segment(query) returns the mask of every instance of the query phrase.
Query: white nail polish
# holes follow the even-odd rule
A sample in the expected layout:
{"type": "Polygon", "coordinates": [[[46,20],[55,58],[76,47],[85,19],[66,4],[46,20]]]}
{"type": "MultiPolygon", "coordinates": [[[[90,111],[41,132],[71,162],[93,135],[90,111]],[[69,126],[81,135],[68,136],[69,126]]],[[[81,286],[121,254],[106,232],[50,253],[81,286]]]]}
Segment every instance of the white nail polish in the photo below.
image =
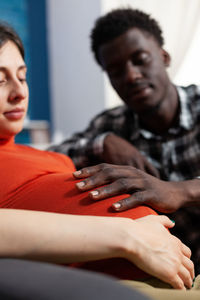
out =
{"type": "Polygon", "coordinates": [[[113,206],[115,209],[120,209],[121,208],[121,204],[119,203],[114,203],[113,206]]]}
{"type": "Polygon", "coordinates": [[[82,172],[80,171],[76,171],[73,173],[76,177],[77,176],[81,175],[82,172]]]}
{"type": "Polygon", "coordinates": [[[99,191],[92,191],[89,193],[93,195],[91,196],[95,196],[94,197],[99,195],[99,191]]]}
{"type": "Polygon", "coordinates": [[[83,181],[76,183],[76,186],[79,188],[81,188],[85,186],[85,182],[83,181]]]}

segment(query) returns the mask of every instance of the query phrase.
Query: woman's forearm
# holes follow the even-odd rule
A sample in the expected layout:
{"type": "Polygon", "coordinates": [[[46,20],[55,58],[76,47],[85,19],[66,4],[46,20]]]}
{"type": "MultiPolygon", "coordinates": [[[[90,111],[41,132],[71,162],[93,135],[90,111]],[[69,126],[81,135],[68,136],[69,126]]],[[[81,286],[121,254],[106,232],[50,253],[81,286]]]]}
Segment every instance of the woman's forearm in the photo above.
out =
{"type": "Polygon", "coordinates": [[[169,233],[166,228],[173,227],[173,223],[165,216],[148,216],[135,221],[125,218],[108,217],[80,216],[30,211],[0,209],[0,257],[12,257],[34,259],[59,263],[65,263],[87,261],[115,257],[121,257],[127,259],[140,268],[150,274],[164,281],[169,283],[175,288],[183,289],[186,287],[191,287],[194,276],[194,266],[190,259],[191,251],[179,240],[169,233]]]}
{"type": "Polygon", "coordinates": [[[85,216],[80,216],[41,212],[6,209],[0,209],[0,257],[17,257],[64,263],[93,260],[114,257],[119,257],[124,255],[127,236],[125,225],[133,222],[132,220],[116,218],[85,216]]]}

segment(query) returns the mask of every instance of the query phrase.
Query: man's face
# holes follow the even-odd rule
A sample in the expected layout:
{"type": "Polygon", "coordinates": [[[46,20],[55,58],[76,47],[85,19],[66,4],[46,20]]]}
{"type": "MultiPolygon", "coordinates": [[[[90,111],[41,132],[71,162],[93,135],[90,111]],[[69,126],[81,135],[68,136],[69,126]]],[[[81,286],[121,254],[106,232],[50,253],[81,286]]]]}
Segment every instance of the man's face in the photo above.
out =
{"type": "Polygon", "coordinates": [[[101,46],[99,52],[100,61],[109,78],[112,85],[123,101],[138,114],[148,112],[158,108],[164,99],[170,82],[165,69],[170,60],[169,55],[160,47],[152,36],[138,29],[134,28],[129,30],[117,38],[101,46]]]}

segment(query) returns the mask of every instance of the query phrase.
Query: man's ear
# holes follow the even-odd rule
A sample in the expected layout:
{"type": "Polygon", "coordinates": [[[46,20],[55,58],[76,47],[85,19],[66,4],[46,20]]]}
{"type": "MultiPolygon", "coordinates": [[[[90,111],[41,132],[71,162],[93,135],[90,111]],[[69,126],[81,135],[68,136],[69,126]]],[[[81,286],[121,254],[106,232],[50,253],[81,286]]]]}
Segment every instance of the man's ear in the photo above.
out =
{"type": "Polygon", "coordinates": [[[161,52],[163,59],[164,65],[167,67],[169,67],[171,62],[171,58],[169,54],[166,50],[162,49],[160,50],[163,52],[161,52]]]}

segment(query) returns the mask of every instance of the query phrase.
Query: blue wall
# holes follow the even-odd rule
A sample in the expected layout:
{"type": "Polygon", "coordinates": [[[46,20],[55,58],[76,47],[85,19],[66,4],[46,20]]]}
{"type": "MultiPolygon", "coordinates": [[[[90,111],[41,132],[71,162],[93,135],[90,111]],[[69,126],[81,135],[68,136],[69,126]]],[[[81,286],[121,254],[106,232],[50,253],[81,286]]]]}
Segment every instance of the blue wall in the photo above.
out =
{"type": "MultiPolygon", "coordinates": [[[[45,0],[0,0],[0,20],[9,23],[17,32],[20,36],[24,44],[25,50],[25,60],[28,67],[28,72],[27,79],[30,91],[30,98],[28,116],[29,120],[46,120],[50,122],[50,104],[48,82],[48,56],[46,34],[46,4],[45,0]]],[[[31,143],[27,130],[25,130],[17,136],[16,141],[23,143],[31,143]]]]}

